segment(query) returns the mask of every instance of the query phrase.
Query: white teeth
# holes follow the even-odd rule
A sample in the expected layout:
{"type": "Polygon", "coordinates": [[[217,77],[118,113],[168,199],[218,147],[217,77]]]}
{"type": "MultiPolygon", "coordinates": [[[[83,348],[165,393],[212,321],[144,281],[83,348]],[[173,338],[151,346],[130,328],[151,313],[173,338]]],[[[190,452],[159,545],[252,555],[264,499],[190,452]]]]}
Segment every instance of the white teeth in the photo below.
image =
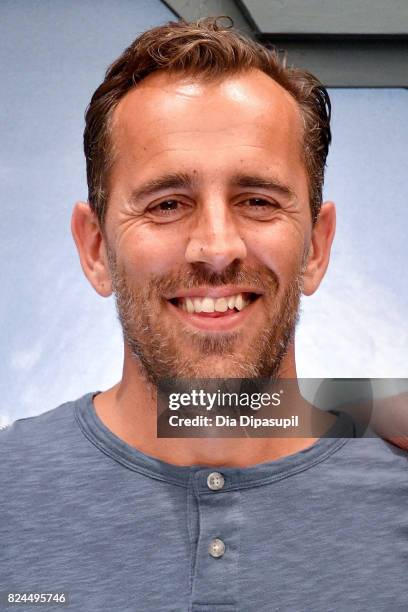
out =
{"type": "Polygon", "coordinates": [[[202,312],[210,313],[214,312],[214,308],[215,304],[214,300],[210,297],[204,297],[201,306],[202,312]]]}
{"type": "Polygon", "coordinates": [[[197,313],[201,313],[202,311],[202,302],[201,298],[195,298],[193,299],[194,311],[197,313]]]}
{"type": "Polygon", "coordinates": [[[240,293],[235,295],[225,297],[217,298],[208,297],[208,296],[202,298],[198,297],[191,298],[189,297],[179,299],[178,305],[185,311],[191,314],[205,312],[205,313],[222,312],[220,313],[226,312],[228,309],[233,310],[235,307],[239,312],[246,307],[250,302],[250,301],[247,297],[240,293]]]}
{"type": "Polygon", "coordinates": [[[184,302],[186,306],[186,309],[188,313],[193,313],[195,309],[194,306],[193,302],[190,298],[186,298],[185,302],[184,302]]]}
{"type": "Polygon", "coordinates": [[[218,298],[215,302],[215,311],[220,312],[226,312],[228,309],[228,303],[227,299],[223,298],[218,298]]]}
{"type": "Polygon", "coordinates": [[[236,296],[230,296],[228,299],[228,307],[229,309],[233,309],[235,306],[235,300],[236,296]]]}
{"type": "Polygon", "coordinates": [[[240,311],[243,309],[245,304],[241,293],[236,298],[235,303],[235,307],[240,311]]]}

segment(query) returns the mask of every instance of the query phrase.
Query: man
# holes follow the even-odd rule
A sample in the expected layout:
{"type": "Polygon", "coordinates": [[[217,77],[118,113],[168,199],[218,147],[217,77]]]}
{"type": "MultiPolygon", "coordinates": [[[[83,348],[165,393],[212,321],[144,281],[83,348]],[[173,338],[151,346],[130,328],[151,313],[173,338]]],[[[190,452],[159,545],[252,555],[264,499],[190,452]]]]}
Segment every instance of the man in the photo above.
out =
{"type": "MultiPolygon", "coordinates": [[[[76,204],[71,227],[86,277],[102,297],[114,292],[125,341],[122,381],[104,393],[92,393],[37,417],[19,420],[1,434],[2,474],[1,588],[9,593],[67,593],[69,610],[212,612],[292,610],[403,610],[408,604],[404,583],[407,556],[406,455],[378,438],[353,440],[354,426],[350,420],[330,412],[319,415],[316,437],[256,438],[157,438],[156,433],[156,390],[162,378],[239,378],[296,379],[294,332],[301,294],[314,294],[326,272],[335,228],[334,203],[322,201],[323,173],[330,140],[330,101],[322,85],[308,73],[283,67],[273,53],[210,20],[195,24],[173,23],[148,31],[136,40],[110,68],[88,107],[84,137],[90,202],[76,204]]],[[[299,408],[303,420],[314,420],[318,411],[305,401],[299,408]]],[[[47,608],[58,609],[56,599],[47,608]]]]}

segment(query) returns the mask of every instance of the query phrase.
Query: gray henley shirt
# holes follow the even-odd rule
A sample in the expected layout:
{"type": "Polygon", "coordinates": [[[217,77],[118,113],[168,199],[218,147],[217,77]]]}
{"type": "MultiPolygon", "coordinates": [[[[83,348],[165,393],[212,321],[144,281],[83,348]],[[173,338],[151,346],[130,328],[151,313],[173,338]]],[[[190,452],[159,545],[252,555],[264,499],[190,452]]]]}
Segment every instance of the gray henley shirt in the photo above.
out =
{"type": "Polygon", "coordinates": [[[68,604],[65,608],[52,604],[3,605],[3,610],[70,610],[78,612],[247,612],[408,611],[408,489],[407,454],[378,438],[353,438],[354,425],[344,413],[324,437],[305,450],[282,459],[246,468],[175,466],[145,455],[116,437],[98,418],[90,394],[35,417],[19,419],[0,433],[0,591],[18,593],[68,593],[68,604]]]}

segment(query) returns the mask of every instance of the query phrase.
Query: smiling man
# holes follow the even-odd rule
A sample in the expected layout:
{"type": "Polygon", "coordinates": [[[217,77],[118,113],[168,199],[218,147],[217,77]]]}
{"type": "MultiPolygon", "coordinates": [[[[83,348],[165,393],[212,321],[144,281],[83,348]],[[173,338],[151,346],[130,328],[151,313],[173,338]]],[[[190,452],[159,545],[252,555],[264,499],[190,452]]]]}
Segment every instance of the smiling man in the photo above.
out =
{"type": "MultiPolygon", "coordinates": [[[[321,202],[323,173],[330,137],[327,94],[317,80],[298,71],[284,71],[275,56],[241,41],[235,33],[232,39],[243,57],[237,62],[231,60],[231,50],[214,49],[219,65],[212,65],[202,52],[199,39],[190,53],[185,46],[183,59],[175,60],[169,43],[168,56],[143,75],[142,53],[148,53],[152,34],[145,36],[135,48],[139,55],[123,69],[121,59],[111,67],[109,77],[95,94],[87,113],[85,140],[91,206],[80,202],[74,211],[72,228],[85,274],[99,294],[107,297],[114,290],[125,339],[124,376],[119,386],[94,398],[96,412],[108,428],[131,444],[166,461],[185,463],[197,460],[245,465],[276,457],[312,443],[306,439],[291,439],[273,449],[270,442],[246,442],[246,454],[242,456],[242,442],[216,444],[166,443],[155,438],[155,412],[145,407],[154,403],[151,386],[164,377],[182,378],[217,377],[296,377],[294,334],[301,295],[315,292],[326,270],[335,226],[334,204],[321,202]],[[103,116],[100,108],[120,92],[121,96],[103,116]]],[[[219,32],[213,31],[214,44],[222,44],[219,32]]],[[[305,419],[313,409],[305,404],[305,419]]],[[[326,424],[335,419],[326,416],[326,424]]]]}
{"type": "Polygon", "coordinates": [[[162,378],[296,379],[295,332],[301,295],[314,294],[325,274],[335,229],[334,203],[322,201],[324,169],[330,141],[330,102],[324,87],[309,73],[283,66],[275,54],[211,19],[196,23],[175,22],[150,30],[138,38],[110,68],[87,109],[84,139],[90,200],[76,204],[71,225],[85,275],[100,296],[115,295],[124,338],[124,360],[122,381],[106,392],[94,392],[37,417],[18,421],[2,433],[4,509],[7,531],[1,532],[1,585],[9,593],[64,593],[73,611],[263,612],[298,610],[403,610],[408,604],[405,587],[408,518],[405,454],[376,437],[356,440],[355,424],[343,414],[321,413],[303,399],[297,409],[303,420],[317,423],[314,437],[177,439],[157,437],[156,390],[162,378]]]}

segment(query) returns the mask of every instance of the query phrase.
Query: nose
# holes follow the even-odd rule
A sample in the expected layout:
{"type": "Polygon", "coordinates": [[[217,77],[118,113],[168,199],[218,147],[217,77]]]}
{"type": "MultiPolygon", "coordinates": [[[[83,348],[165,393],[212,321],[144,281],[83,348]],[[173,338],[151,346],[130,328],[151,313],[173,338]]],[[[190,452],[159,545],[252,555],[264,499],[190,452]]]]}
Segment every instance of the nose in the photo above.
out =
{"type": "Polygon", "coordinates": [[[221,200],[214,201],[203,206],[198,216],[193,230],[190,235],[185,254],[186,262],[191,263],[204,263],[215,272],[220,273],[235,260],[244,260],[247,254],[247,248],[239,233],[234,219],[226,203],[221,200]]]}

